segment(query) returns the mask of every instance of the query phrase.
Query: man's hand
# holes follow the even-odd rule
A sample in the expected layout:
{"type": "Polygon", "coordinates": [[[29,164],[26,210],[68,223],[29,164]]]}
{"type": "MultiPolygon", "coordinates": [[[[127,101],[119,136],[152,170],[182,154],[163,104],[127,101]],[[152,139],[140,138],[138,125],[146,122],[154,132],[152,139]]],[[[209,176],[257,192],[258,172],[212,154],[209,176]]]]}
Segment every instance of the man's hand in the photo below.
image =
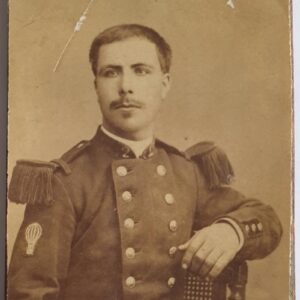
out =
{"type": "Polygon", "coordinates": [[[207,227],[206,227],[199,231],[188,241],[184,244],[179,246],[179,250],[186,250],[186,251],[182,260],[182,266],[185,270],[189,268],[190,271],[203,277],[209,276],[211,278],[216,278],[232,260],[240,249],[240,245],[238,236],[232,226],[226,223],[216,223],[207,227]]]}

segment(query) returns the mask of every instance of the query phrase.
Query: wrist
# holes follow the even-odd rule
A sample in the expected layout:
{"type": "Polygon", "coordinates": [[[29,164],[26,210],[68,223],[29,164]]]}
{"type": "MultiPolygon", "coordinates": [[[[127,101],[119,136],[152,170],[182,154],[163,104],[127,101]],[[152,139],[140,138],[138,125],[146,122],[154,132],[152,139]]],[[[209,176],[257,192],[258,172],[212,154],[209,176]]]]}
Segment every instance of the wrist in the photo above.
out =
{"type": "Polygon", "coordinates": [[[229,218],[221,218],[217,220],[216,221],[214,224],[221,224],[227,227],[230,232],[234,233],[235,237],[236,236],[238,244],[238,251],[243,247],[244,243],[244,236],[242,231],[237,223],[233,220],[229,218]]]}

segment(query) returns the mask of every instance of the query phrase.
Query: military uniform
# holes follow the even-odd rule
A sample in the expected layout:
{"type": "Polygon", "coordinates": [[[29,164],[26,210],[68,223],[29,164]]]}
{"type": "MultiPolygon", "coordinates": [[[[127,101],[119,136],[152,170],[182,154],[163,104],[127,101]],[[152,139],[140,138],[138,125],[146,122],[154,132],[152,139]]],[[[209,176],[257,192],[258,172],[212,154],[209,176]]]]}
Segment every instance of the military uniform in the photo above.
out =
{"type": "Polygon", "coordinates": [[[182,252],[176,248],[187,241],[194,230],[198,230],[219,220],[232,220],[239,226],[244,238],[244,244],[236,258],[240,260],[260,258],[270,253],[278,244],[281,234],[281,226],[272,208],[254,199],[248,199],[238,192],[222,184],[221,173],[216,162],[222,158],[211,145],[193,148],[188,157],[177,150],[157,140],[143,152],[138,160],[129,148],[105,135],[99,130],[93,139],[79,144],[57,160],[47,163],[40,162],[20,161],[15,168],[9,191],[10,201],[27,203],[24,219],[15,243],[9,270],[8,285],[9,299],[35,300],[48,299],[73,300],[94,299],[131,300],[183,299],[184,271],[181,267],[182,252]]]}

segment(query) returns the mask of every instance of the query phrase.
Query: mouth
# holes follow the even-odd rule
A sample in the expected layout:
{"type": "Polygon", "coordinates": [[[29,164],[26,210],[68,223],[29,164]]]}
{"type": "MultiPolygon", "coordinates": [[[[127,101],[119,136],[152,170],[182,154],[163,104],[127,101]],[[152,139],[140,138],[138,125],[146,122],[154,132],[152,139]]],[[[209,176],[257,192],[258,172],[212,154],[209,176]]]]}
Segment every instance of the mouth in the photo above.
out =
{"type": "Polygon", "coordinates": [[[117,104],[119,105],[115,105],[114,108],[116,110],[120,109],[121,110],[127,110],[138,109],[142,108],[138,105],[134,104],[117,104]]]}

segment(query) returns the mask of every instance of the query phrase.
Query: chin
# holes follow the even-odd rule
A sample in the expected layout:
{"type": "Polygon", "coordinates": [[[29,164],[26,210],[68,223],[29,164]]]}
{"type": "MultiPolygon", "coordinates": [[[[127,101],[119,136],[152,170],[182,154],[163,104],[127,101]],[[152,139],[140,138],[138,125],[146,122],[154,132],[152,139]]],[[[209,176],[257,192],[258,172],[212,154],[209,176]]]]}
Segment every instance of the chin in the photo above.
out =
{"type": "Polygon", "coordinates": [[[133,122],[133,120],[130,121],[126,120],[128,121],[118,122],[112,125],[115,132],[116,133],[119,135],[124,136],[122,137],[132,138],[140,136],[142,134],[143,136],[143,132],[147,131],[148,126],[145,126],[145,124],[142,124],[138,122],[133,122]]]}
{"type": "Polygon", "coordinates": [[[139,124],[134,124],[126,123],[124,124],[118,124],[119,126],[117,127],[119,131],[131,133],[138,132],[144,129],[143,128],[143,127],[137,125],[139,124]]]}

